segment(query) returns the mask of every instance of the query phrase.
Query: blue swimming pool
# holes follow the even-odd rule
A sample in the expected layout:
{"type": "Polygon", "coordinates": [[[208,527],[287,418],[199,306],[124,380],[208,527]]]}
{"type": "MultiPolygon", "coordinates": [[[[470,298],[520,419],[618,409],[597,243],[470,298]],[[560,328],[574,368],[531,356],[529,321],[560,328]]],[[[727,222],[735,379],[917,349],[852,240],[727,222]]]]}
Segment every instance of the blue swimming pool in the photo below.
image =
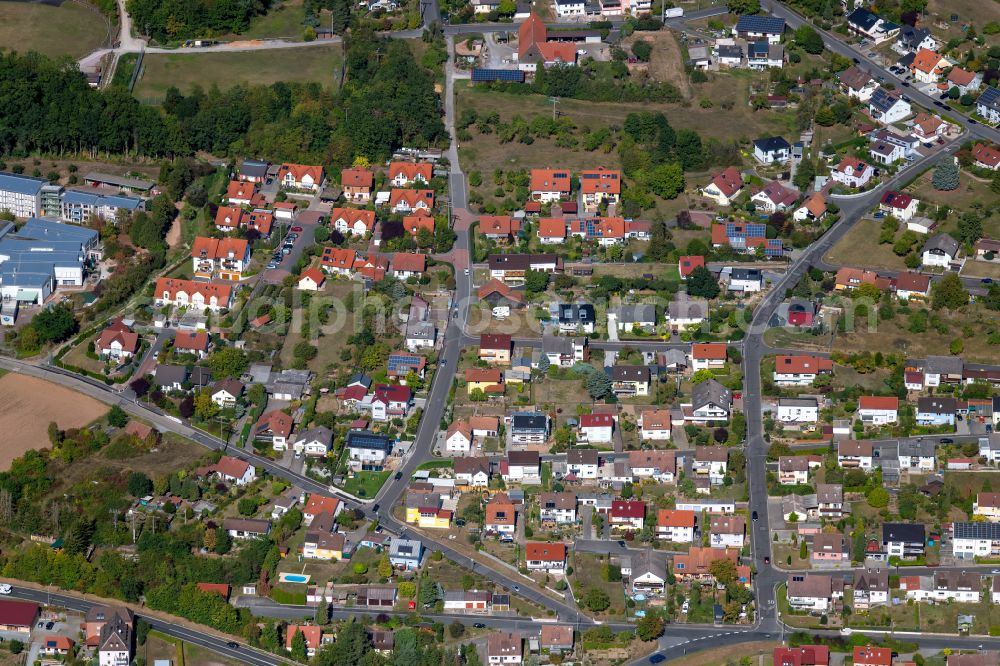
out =
{"type": "Polygon", "coordinates": [[[308,583],[311,575],[287,573],[279,573],[279,581],[283,582],[298,583],[308,583]]]}

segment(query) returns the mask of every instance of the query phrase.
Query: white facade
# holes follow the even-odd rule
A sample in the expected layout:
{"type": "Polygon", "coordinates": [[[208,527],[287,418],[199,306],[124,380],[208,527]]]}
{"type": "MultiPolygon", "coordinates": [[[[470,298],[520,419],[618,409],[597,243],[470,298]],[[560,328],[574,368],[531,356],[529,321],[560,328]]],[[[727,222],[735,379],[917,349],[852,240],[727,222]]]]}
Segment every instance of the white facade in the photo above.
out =
{"type": "Polygon", "coordinates": [[[814,423],[818,421],[819,411],[819,407],[815,400],[811,401],[799,400],[780,400],[778,405],[777,418],[780,422],[787,423],[814,423]],[[807,402],[811,402],[811,404],[802,404],[807,402]]]}

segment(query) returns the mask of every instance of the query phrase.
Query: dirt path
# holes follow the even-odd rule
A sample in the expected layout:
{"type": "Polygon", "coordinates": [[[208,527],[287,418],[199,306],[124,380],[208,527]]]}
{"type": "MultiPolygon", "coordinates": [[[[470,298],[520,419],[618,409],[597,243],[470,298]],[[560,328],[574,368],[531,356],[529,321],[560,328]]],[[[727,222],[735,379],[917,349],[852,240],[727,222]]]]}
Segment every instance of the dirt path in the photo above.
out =
{"type": "Polygon", "coordinates": [[[174,220],[172,225],[166,235],[165,240],[169,247],[172,248],[176,247],[180,243],[182,236],[181,237],[182,226],[181,217],[178,215],[174,220]]]}
{"type": "Polygon", "coordinates": [[[50,446],[47,430],[50,422],[56,422],[61,429],[78,428],[84,426],[107,412],[107,406],[93,398],[46,381],[12,372],[0,377],[0,431],[9,434],[0,445],[0,470],[7,470],[14,459],[29,450],[50,446]]]}

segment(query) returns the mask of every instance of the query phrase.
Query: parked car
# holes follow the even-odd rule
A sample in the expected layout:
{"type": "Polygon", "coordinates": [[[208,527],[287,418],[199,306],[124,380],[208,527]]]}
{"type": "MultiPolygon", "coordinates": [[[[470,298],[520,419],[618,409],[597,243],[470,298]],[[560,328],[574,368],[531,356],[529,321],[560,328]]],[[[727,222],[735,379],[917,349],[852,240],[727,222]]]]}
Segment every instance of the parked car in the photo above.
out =
{"type": "Polygon", "coordinates": [[[299,226],[295,226],[291,227],[290,231],[298,233],[301,233],[303,230],[303,228],[299,226]]]}
{"type": "Polygon", "coordinates": [[[0,595],[10,595],[12,592],[12,586],[9,584],[3,583],[5,584],[0,584],[0,595]]]}

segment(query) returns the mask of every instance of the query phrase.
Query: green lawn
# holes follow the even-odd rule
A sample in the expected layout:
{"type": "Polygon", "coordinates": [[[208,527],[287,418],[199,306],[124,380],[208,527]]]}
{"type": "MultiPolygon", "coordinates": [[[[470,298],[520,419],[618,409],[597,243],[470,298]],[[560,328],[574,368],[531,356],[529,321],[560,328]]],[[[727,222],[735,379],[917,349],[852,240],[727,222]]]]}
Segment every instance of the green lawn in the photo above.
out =
{"type": "Polygon", "coordinates": [[[107,42],[108,24],[96,9],[73,2],[64,2],[59,6],[22,2],[2,2],[0,6],[0,43],[6,49],[22,52],[35,51],[54,57],[67,55],[77,59],[95,50],[107,42]]]}
{"type": "MultiPolygon", "coordinates": [[[[237,39],[278,38],[301,40],[304,34],[304,25],[305,13],[303,0],[288,0],[284,2],[275,3],[266,14],[254,19],[247,31],[235,37],[237,39]]],[[[322,25],[329,25],[327,20],[322,25]]]]}
{"type": "Polygon", "coordinates": [[[390,475],[389,471],[381,472],[360,472],[356,474],[354,478],[346,480],[342,487],[345,491],[358,497],[369,498],[375,497],[383,485],[390,475]]]}
{"type": "Polygon", "coordinates": [[[136,86],[135,95],[144,102],[158,102],[163,98],[168,87],[175,86],[183,92],[189,92],[197,84],[208,90],[213,84],[225,89],[241,82],[268,84],[280,81],[295,82],[317,82],[330,87],[338,85],[342,55],[339,45],[318,44],[310,47],[264,50],[253,52],[149,54],[143,60],[143,72],[136,86]]]}

